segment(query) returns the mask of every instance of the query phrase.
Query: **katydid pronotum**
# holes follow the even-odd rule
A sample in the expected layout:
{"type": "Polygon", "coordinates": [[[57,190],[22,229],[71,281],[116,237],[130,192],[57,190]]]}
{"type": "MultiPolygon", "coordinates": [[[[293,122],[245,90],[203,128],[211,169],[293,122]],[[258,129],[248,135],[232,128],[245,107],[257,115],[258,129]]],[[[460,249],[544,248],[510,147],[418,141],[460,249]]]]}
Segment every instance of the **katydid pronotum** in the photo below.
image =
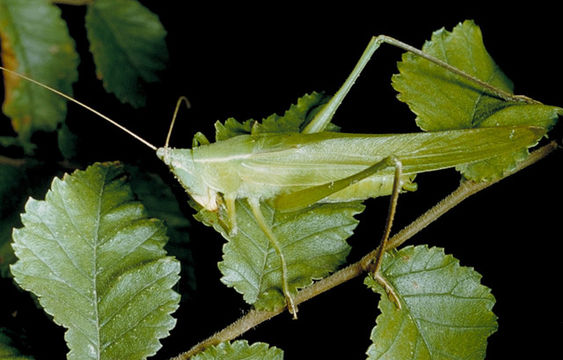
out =
{"type": "Polygon", "coordinates": [[[318,202],[342,202],[392,194],[387,224],[379,247],[380,251],[372,267],[376,277],[393,294],[383,278],[377,276],[392,222],[398,191],[411,187],[410,176],[420,172],[431,171],[484,160],[532,146],[546,133],[544,128],[528,126],[497,127],[386,135],[337,133],[325,131],[334,114],[373,54],[382,43],[387,43],[415,54],[473,83],[481,91],[505,100],[534,103],[526,97],[512,95],[419,50],[387,36],[379,36],[372,39],[350,75],[332,98],[299,133],[273,133],[240,135],[227,140],[211,143],[201,134],[197,139],[200,145],[190,149],[175,149],[167,146],[177,113],[177,106],[164,147],[158,148],[103,114],[59,91],[13,71],[0,67],[4,71],[30,81],[58,94],[98,115],[126,132],[156,152],[157,156],[167,165],[191,197],[204,208],[211,211],[226,211],[231,233],[237,232],[235,201],[246,198],[258,225],[269,240],[280,260],[281,286],[290,313],[296,316],[297,308],[289,288],[288,265],[274,231],[262,215],[261,203],[268,201],[277,211],[286,211],[304,209],[318,202]]]}

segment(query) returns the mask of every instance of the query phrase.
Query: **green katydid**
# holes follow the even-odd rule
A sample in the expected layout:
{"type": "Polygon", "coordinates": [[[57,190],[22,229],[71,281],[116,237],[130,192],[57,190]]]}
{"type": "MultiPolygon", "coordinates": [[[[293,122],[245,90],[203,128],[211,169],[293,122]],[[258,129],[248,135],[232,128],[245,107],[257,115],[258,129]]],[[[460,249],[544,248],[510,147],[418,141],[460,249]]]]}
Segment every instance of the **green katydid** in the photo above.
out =
{"type": "MultiPolygon", "coordinates": [[[[472,82],[483,91],[510,101],[534,102],[527,98],[510,94],[397,40],[384,36],[379,36],[372,39],[358,63],[341,88],[305,127],[300,133],[254,134],[236,136],[227,140],[211,143],[199,133],[193,144],[202,144],[191,149],[175,149],[168,146],[170,136],[178,108],[177,106],[164,147],[158,148],[113,120],[67,95],[27,77],[1,67],[5,71],[40,85],[93,112],[126,132],[156,152],[157,156],[167,165],[191,197],[204,208],[211,211],[225,210],[230,223],[230,231],[236,232],[236,199],[246,199],[254,215],[257,225],[263,230],[280,259],[282,276],[281,287],[290,312],[295,316],[297,309],[288,287],[287,264],[274,232],[265,220],[260,207],[261,202],[268,201],[279,211],[302,209],[319,202],[343,202],[393,194],[391,203],[393,210],[398,191],[410,187],[409,176],[420,172],[431,171],[484,160],[532,146],[546,133],[544,128],[528,126],[498,127],[386,135],[354,134],[326,132],[326,128],[344,98],[373,54],[382,43],[388,43],[418,55],[472,82]]],[[[374,267],[377,273],[392,220],[390,216],[374,267]]]]}

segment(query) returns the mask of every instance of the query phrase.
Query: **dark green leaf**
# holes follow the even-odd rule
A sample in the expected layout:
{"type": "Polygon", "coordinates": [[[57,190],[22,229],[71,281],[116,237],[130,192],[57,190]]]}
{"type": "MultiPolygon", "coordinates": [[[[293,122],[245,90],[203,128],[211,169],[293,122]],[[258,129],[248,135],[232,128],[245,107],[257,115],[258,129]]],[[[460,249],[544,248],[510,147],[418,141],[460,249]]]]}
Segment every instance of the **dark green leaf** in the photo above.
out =
{"type": "Polygon", "coordinates": [[[455,359],[478,360],[484,359],[488,337],[497,330],[496,317],[491,310],[495,301],[488,288],[480,284],[481,276],[471,268],[460,266],[458,260],[449,255],[445,255],[442,249],[423,246],[409,246],[397,252],[386,253],[380,272],[398,296],[401,308],[389,299],[383,287],[369,275],[365,281],[367,286],[382,296],[379,305],[381,312],[371,336],[373,343],[368,350],[368,359],[410,359],[414,360],[455,359]]]}
{"type": "MultiPolygon", "coordinates": [[[[5,67],[19,72],[68,94],[72,95],[72,83],[78,79],[77,69],[78,57],[74,49],[74,41],[70,38],[66,25],[60,16],[60,9],[46,0],[0,0],[0,33],[2,48],[2,61],[5,67]]],[[[64,121],[66,114],[66,100],[36,85],[9,74],[4,74],[6,96],[3,108],[4,113],[12,119],[12,125],[20,140],[30,150],[29,140],[36,130],[53,131],[64,121]]]]}
{"type": "MultiPolygon", "coordinates": [[[[488,94],[474,83],[411,53],[405,53],[398,66],[400,73],[392,77],[392,85],[399,93],[398,99],[407,103],[417,117],[416,121],[419,127],[426,131],[432,131],[478,127],[482,121],[495,112],[511,104],[488,94]]],[[[481,31],[473,22],[467,21],[454,28],[452,32],[441,29],[433,33],[431,40],[426,42],[422,49],[426,53],[432,55],[488,83],[508,92],[512,92],[513,87],[511,82],[497,66],[484,48],[481,31]]]]}
{"type": "MultiPolygon", "coordinates": [[[[298,99],[296,104],[292,104],[283,116],[273,114],[259,122],[251,119],[241,123],[230,117],[225,123],[215,122],[216,136],[216,141],[225,140],[232,137],[243,134],[273,133],[288,132],[300,132],[303,128],[314,116],[321,106],[329,100],[326,96],[320,93],[313,92],[298,99]]],[[[328,127],[332,130],[338,129],[332,124],[328,127]]]]}
{"type": "Polygon", "coordinates": [[[59,149],[64,158],[68,160],[76,158],[78,151],[78,143],[79,139],[78,136],[71,131],[65,123],[58,129],[58,137],[57,137],[59,149]]]}
{"type": "Polygon", "coordinates": [[[251,119],[243,122],[242,123],[233,118],[229,118],[223,123],[217,121],[215,124],[216,136],[216,141],[222,141],[238,135],[247,134],[251,133],[252,126],[255,121],[251,119]]]}
{"type": "MultiPolygon", "coordinates": [[[[310,285],[314,279],[325,277],[344,263],[350,248],[346,240],[352,233],[358,222],[353,216],[365,209],[360,202],[341,203],[318,205],[301,211],[285,213],[276,213],[266,204],[262,204],[262,210],[273,231],[276,235],[288,267],[288,280],[290,291],[294,293],[297,289],[310,285]]],[[[225,220],[216,213],[201,209],[196,218],[208,225],[212,226],[228,240],[223,249],[224,255],[219,267],[223,275],[222,282],[242,293],[245,301],[259,309],[275,309],[286,305],[282,291],[281,262],[269,240],[257,224],[250,208],[246,201],[236,201],[238,231],[236,235],[229,234],[222,225],[225,220]]]]}
{"type": "Polygon", "coordinates": [[[24,169],[20,166],[13,166],[5,164],[0,164],[0,276],[4,277],[9,274],[9,270],[8,266],[16,260],[10,245],[12,229],[15,226],[20,225],[18,210],[23,207],[23,201],[26,197],[24,196],[27,189],[24,169]]]}
{"type": "Polygon", "coordinates": [[[10,215],[19,202],[18,198],[12,195],[21,191],[21,189],[26,187],[25,173],[23,166],[12,165],[8,164],[0,164],[0,217],[10,215]]]}
{"type": "Polygon", "coordinates": [[[0,277],[6,277],[10,276],[9,270],[9,266],[15,262],[16,260],[13,250],[10,243],[11,239],[12,229],[17,226],[22,225],[16,212],[13,213],[13,214],[0,218],[0,277]]]}
{"type": "Polygon", "coordinates": [[[142,89],[145,83],[158,81],[157,73],[165,68],[168,57],[168,53],[165,41],[166,32],[157,16],[135,0],[97,0],[87,7],[86,26],[91,50],[96,65],[98,77],[102,79],[106,90],[113,93],[123,102],[127,102],[136,107],[145,105],[145,99],[142,89]]]}
{"type": "MultiPolygon", "coordinates": [[[[522,125],[536,126],[548,129],[553,126],[561,109],[551,106],[503,100],[478,85],[420,57],[406,52],[398,66],[400,74],[394,75],[392,81],[393,86],[399,93],[398,99],[407,103],[417,116],[416,121],[420,128],[427,131],[434,131],[483,127],[522,125]]],[[[487,83],[512,94],[513,87],[511,82],[495,63],[485,49],[480,28],[470,21],[466,21],[454,28],[452,33],[442,29],[435,32],[431,40],[425,43],[423,51],[487,83]]],[[[459,167],[465,177],[476,181],[497,178],[513,168],[518,161],[527,156],[527,148],[523,148],[519,151],[495,158],[485,162],[459,167]]]]}
{"type": "Polygon", "coordinates": [[[34,147],[33,146],[32,144],[27,143],[27,144],[22,142],[21,140],[16,137],[4,136],[0,136],[0,146],[4,147],[17,146],[23,146],[21,147],[27,146],[28,150],[32,151],[34,147]]]}
{"type": "Polygon", "coordinates": [[[249,345],[247,341],[242,340],[231,343],[225,342],[211,347],[193,357],[193,360],[283,360],[283,351],[275,347],[269,347],[269,345],[265,343],[256,343],[249,345]]]}
{"type": "Polygon", "coordinates": [[[312,118],[319,109],[323,105],[330,99],[321,93],[312,92],[298,99],[296,104],[292,104],[290,108],[281,116],[274,114],[266,118],[260,123],[256,123],[252,129],[252,133],[263,133],[296,132],[300,132],[303,128],[312,118]]]}
{"type": "Polygon", "coordinates": [[[70,349],[68,359],[143,359],[160,349],[159,339],[166,336],[176,323],[170,315],[177,307],[179,296],[171,288],[177,282],[180,265],[174,258],[167,257],[163,248],[166,242],[165,227],[160,221],[148,218],[142,205],[134,200],[121,167],[111,164],[96,164],[83,171],[76,171],[62,179],[55,178],[44,202],[30,198],[22,215],[23,228],[13,230],[14,248],[18,260],[11,268],[16,282],[23,288],[36,294],[45,311],[53,316],[55,322],[67,328],[65,338],[70,349]]]}
{"type": "Polygon", "coordinates": [[[24,356],[15,348],[13,343],[9,336],[4,333],[2,329],[0,329],[0,360],[32,360],[31,357],[24,356]]]}

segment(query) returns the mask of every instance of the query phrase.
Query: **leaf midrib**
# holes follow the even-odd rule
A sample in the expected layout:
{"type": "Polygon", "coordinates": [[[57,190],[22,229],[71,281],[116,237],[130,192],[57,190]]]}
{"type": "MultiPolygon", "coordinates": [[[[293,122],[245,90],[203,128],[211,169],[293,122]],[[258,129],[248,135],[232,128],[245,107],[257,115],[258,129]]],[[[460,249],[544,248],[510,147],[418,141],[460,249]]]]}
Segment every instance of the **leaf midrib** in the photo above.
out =
{"type": "Polygon", "coordinates": [[[97,275],[98,262],[97,253],[98,247],[100,226],[102,213],[102,198],[104,193],[108,169],[104,169],[100,188],[98,192],[95,224],[94,233],[94,240],[92,249],[93,253],[93,262],[94,266],[92,283],[93,287],[94,316],[96,331],[95,338],[96,336],[96,355],[97,359],[100,359],[101,353],[100,327],[99,308],[98,296],[97,275]]]}

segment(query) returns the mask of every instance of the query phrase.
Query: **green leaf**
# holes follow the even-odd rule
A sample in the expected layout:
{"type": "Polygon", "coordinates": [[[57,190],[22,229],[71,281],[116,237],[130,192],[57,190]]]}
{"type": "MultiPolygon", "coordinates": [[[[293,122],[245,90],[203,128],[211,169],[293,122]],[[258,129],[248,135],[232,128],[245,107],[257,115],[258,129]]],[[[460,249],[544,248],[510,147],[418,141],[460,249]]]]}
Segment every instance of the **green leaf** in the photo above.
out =
{"type": "Polygon", "coordinates": [[[58,138],[57,136],[59,150],[65,159],[69,160],[77,158],[78,150],[79,137],[70,130],[66,124],[63,124],[58,130],[58,138]]]}
{"type": "Polygon", "coordinates": [[[16,260],[13,250],[10,245],[12,229],[16,226],[20,226],[20,223],[16,213],[12,216],[4,217],[0,219],[0,277],[10,277],[9,266],[15,262],[16,260]]]}
{"type": "Polygon", "coordinates": [[[10,243],[11,239],[12,229],[17,226],[21,226],[17,212],[14,211],[14,213],[0,218],[0,277],[10,277],[9,266],[17,261],[10,243]]]}
{"type": "MultiPolygon", "coordinates": [[[[284,213],[275,212],[268,204],[262,204],[262,211],[277,238],[286,261],[288,270],[288,282],[291,292],[295,293],[297,289],[310,285],[313,280],[325,277],[344,263],[350,248],[346,240],[352,233],[358,222],[353,216],[365,209],[360,202],[341,203],[317,205],[301,211],[284,213]]],[[[196,215],[197,219],[216,229],[228,240],[223,249],[223,259],[219,265],[222,275],[222,282],[242,294],[245,301],[259,309],[273,310],[285,306],[285,301],[282,290],[281,263],[278,255],[266,236],[258,225],[248,204],[240,200],[236,202],[238,231],[236,235],[229,234],[225,229],[225,220],[221,215],[210,211],[202,210],[196,215]]]]}
{"type": "Polygon", "coordinates": [[[446,359],[460,359],[473,360],[484,359],[488,337],[497,330],[496,317],[491,310],[495,301],[488,288],[480,284],[481,276],[471,268],[460,266],[458,260],[449,255],[445,255],[442,249],[423,246],[409,246],[397,252],[386,253],[380,272],[398,296],[401,306],[400,310],[388,297],[382,286],[369,275],[365,281],[367,286],[382,296],[379,305],[381,312],[371,336],[372,344],[367,351],[368,359],[411,359],[415,360],[446,359]]]}
{"type": "Polygon", "coordinates": [[[226,342],[211,347],[193,357],[193,360],[283,360],[283,351],[275,347],[269,347],[268,344],[259,342],[249,345],[247,341],[241,340],[232,343],[226,342]]]}
{"type": "MultiPolygon", "coordinates": [[[[305,95],[297,100],[296,104],[292,104],[283,116],[273,114],[264,119],[260,122],[250,119],[241,123],[231,117],[223,123],[218,121],[215,123],[216,135],[216,141],[225,140],[232,137],[244,134],[273,133],[296,132],[300,132],[316,113],[329,99],[324,94],[315,92],[305,95]]],[[[337,129],[332,123],[328,129],[335,130],[337,129]]]]}
{"type": "MultiPolygon", "coordinates": [[[[74,48],[74,42],[70,37],[65,23],[60,16],[60,9],[48,1],[26,0],[0,0],[0,32],[2,61],[5,67],[19,72],[68,94],[72,95],[72,83],[78,79],[77,65],[79,60],[74,48]]],[[[28,150],[32,147],[29,142],[32,134],[37,130],[54,131],[66,116],[66,100],[32,83],[8,74],[4,74],[5,90],[6,94],[3,109],[4,113],[12,119],[12,125],[20,140],[28,150]]]]}
{"type": "Polygon", "coordinates": [[[260,123],[256,123],[252,130],[252,134],[266,133],[301,132],[305,125],[313,118],[316,113],[330,98],[321,93],[312,92],[298,99],[296,104],[292,104],[288,110],[281,116],[274,114],[266,118],[260,123]]]}
{"type": "Polygon", "coordinates": [[[15,348],[11,338],[7,335],[6,335],[2,329],[0,329],[0,360],[32,360],[31,357],[24,356],[15,348]]]}
{"type": "Polygon", "coordinates": [[[165,68],[168,57],[168,52],[165,42],[166,31],[160,22],[157,16],[135,0],[97,0],[88,6],[86,17],[86,27],[91,50],[96,65],[98,77],[102,79],[105,89],[109,92],[113,93],[123,102],[139,107],[145,105],[145,99],[142,89],[146,83],[158,81],[157,73],[165,68]]]}
{"type": "Polygon", "coordinates": [[[20,201],[12,194],[20,192],[22,187],[25,187],[26,180],[24,170],[22,166],[7,164],[0,164],[0,218],[11,214],[20,201]]]}
{"type": "Polygon", "coordinates": [[[28,199],[22,219],[24,227],[13,231],[13,248],[19,260],[11,268],[16,282],[23,288],[35,294],[45,311],[53,316],[55,322],[67,328],[65,338],[70,350],[68,359],[143,359],[160,349],[159,339],[167,335],[176,323],[170,314],[176,309],[180,298],[171,288],[178,281],[179,263],[171,257],[167,257],[163,248],[166,242],[165,227],[160,221],[148,218],[142,205],[134,200],[131,190],[126,183],[122,167],[114,164],[96,164],[83,171],[77,171],[61,179],[54,179],[44,201],[28,199]]]}
{"type": "Polygon", "coordinates": [[[4,164],[0,164],[0,277],[5,277],[9,275],[9,265],[15,262],[15,256],[10,245],[12,229],[15,226],[20,225],[18,210],[23,207],[23,200],[27,183],[23,167],[19,166],[4,164]]]}
{"type": "MultiPolygon", "coordinates": [[[[557,120],[559,108],[551,106],[518,102],[509,102],[498,98],[474,83],[411,53],[405,53],[398,66],[400,73],[393,76],[392,85],[399,93],[398,98],[406,103],[417,116],[416,121],[418,126],[425,131],[434,131],[483,127],[522,125],[537,126],[550,129],[557,120]]],[[[507,78],[487,52],[484,46],[481,31],[472,21],[466,21],[454,28],[451,33],[443,29],[434,32],[432,39],[423,45],[423,51],[479,79],[512,94],[513,87],[512,82],[507,78]]],[[[527,155],[527,149],[523,148],[514,154],[496,158],[489,161],[459,168],[466,178],[478,181],[484,179],[494,179],[513,169],[516,163],[527,155]]]]}
{"type": "MultiPolygon", "coordinates": [[[[471,128],[479,125],[482,120],[498,110],[511,105],[502,100],[487,94],[474,83],[411,53],[405,53],[398,67],[400,73],[393,76],[392,85],[399,93],[398,98],[406,103],[417,116],[417,126],[426,131],[434,131],[450,129],[471,128]]],[[[422,49],[426,53],[432,55],[488,83],[511,93],[513,88],[512,83],[497,66],[484,47],[480,28],[470,21],[466,21],[454,28],[452,32],[441,29],[433,33],[431,40],[426,42],[422,49]]]]}
{"type": "Polygon", "coordinates": [[[0,145],[1,147],[20,146],[28,146],[28,149],[33,149],[33,145],[29,143],[24,143],[19,139],[16,137],[4,136],[0,136],[0,145]]]}

